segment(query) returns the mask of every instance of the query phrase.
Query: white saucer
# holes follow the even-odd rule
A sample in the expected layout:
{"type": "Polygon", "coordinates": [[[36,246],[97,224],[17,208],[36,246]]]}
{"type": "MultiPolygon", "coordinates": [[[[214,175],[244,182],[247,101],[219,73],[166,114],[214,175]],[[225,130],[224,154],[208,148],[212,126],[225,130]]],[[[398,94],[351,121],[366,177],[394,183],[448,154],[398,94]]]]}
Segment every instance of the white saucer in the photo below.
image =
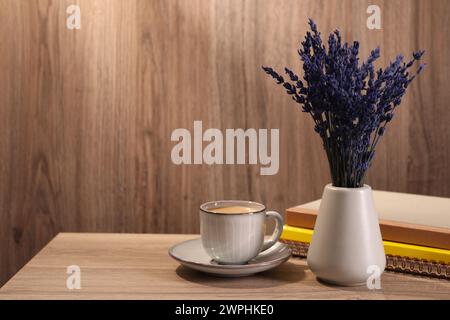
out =
{"type": "Polygon", "coordinates": [[[274,268],[288,260],[291,256],[291,252],[289,248],[286,244],[279,242],[267,250],[262,252],[256,257],[244,265],[221,265],[211,259],[203,249],[201,239],[196,239],[188,240],[175,245],[169,249],[169,255],[183,265],[190,268],[214,275],[224,277],[236,277],[247,276],[274,268]]]}

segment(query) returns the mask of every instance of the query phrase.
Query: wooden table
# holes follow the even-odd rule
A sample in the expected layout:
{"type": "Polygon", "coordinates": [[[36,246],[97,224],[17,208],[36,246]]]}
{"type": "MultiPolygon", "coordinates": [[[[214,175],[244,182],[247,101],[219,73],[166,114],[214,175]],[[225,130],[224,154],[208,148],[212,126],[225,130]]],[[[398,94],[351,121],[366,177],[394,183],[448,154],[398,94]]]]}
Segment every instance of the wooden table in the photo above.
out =
{"type": "Polygon", "coordinates": [[[216,278],[183,267],[167,255],[168,247],[180,241],[197,237],[197,235],[137,234],[110,234],[60,233],[20,271],[0,289],[0,299],[420,299],[450,299],[450,282],[446,280],[432,279],[394,273],[385,273],[382,277],[381,290],[370,290],[365,287],[335,287],[318,282],[307,266],[304,259],[294,258],[275,269],[246,278],[216,278]],[[71,265],[79,265],[81,272],[81,289],[68,290],[66,286],[67,268],[71,265]]]}

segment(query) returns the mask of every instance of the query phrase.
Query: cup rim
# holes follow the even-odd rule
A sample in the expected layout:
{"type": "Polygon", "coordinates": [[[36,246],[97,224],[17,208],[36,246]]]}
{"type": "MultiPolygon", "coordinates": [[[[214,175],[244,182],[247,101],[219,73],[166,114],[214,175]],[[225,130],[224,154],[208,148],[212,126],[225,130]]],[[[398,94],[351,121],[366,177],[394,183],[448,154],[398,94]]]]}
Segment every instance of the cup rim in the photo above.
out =
{"type": "Polygon", "coordinates": [[[260,203],[252,201],[242,200],[214,200],[216,201],[211,201],[204,203],[200,205],[200,210],[203,212],[218,215],[228,215],[226,216],[243,215],[256,214],[261,213],[266,211],[266,206],[260,203]],[[258,211],[250,212],[234,213],[230,214],[228,213],[212,212],[208,207],[212,205],[217,205],[218,203],[222,203],[226,204],[229,203],[233,203],[240,204],[244,206],[250,204],[254,206],[258,206],[260,208],[256,210],[258,211]]]}

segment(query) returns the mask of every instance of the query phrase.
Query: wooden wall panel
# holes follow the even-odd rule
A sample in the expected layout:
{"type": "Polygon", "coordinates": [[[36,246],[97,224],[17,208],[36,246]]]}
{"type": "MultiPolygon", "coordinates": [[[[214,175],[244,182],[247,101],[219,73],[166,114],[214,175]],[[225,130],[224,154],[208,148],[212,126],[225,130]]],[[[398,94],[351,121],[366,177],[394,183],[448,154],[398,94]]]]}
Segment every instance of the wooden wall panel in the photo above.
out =
{"type": "Polygon", "coordinates": [[[450,112],[448,108],[450,73],[449,26],[450,4],[447,0],[390,1],[216,0],[0,0],[0,123],[0,286],[59,231],[120,232],[198,232],[197,206],[210,199],[231,198],[250,199],[264,202],[271,208],[282,211],[287,207],[319,197],[329,177],[325,156],[310,121],[275,84],[261,72],[260,65],[271,65],[281,70],[285,65],[300,69],[296,49],[307,27],[306,17],[314,17],[324,35],[338,27],[348,39],[359,39],[364,56],[373,47],[381,45],[384,65],[399,52],[408,54],[420,48],[426,49],[426,70],[411,88],[378,150],[368,181],[374,188],[450,197],[450,112]],[[260,176],[258,166],[211,166],[205,165],[175,166],[170,159],[172,130],[182,127],[193,130],[193,120],[202,120],[204,128],[280,128],[280,172],[273,176],[260,176]],[[366,25],[366,9],[369,4],[378,4],[382,10],[382,30],[367,30],[366,25]],[[66,29],[66,7],[75,2],[81,6],[82,30],[66,29]]]}

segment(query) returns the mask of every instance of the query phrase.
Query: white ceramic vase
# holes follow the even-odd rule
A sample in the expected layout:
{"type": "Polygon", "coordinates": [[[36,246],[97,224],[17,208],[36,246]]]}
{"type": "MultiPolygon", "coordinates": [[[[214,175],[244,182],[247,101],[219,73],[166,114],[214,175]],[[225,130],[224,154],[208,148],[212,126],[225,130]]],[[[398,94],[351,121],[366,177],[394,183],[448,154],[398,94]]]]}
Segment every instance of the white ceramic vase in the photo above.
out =
{"type": "Polygon", "coordinates": [[[348,286],[365,285],[370,277],[381,275],[385,268],[386,262],[377,213],[374,208],[372,190],[369,186],[365,185],[360,188],[344,188],[334,187],[330,184],[325,187],[307,257],[308,264],[312,272],[321,280],[334,284],[348,286]]]}

